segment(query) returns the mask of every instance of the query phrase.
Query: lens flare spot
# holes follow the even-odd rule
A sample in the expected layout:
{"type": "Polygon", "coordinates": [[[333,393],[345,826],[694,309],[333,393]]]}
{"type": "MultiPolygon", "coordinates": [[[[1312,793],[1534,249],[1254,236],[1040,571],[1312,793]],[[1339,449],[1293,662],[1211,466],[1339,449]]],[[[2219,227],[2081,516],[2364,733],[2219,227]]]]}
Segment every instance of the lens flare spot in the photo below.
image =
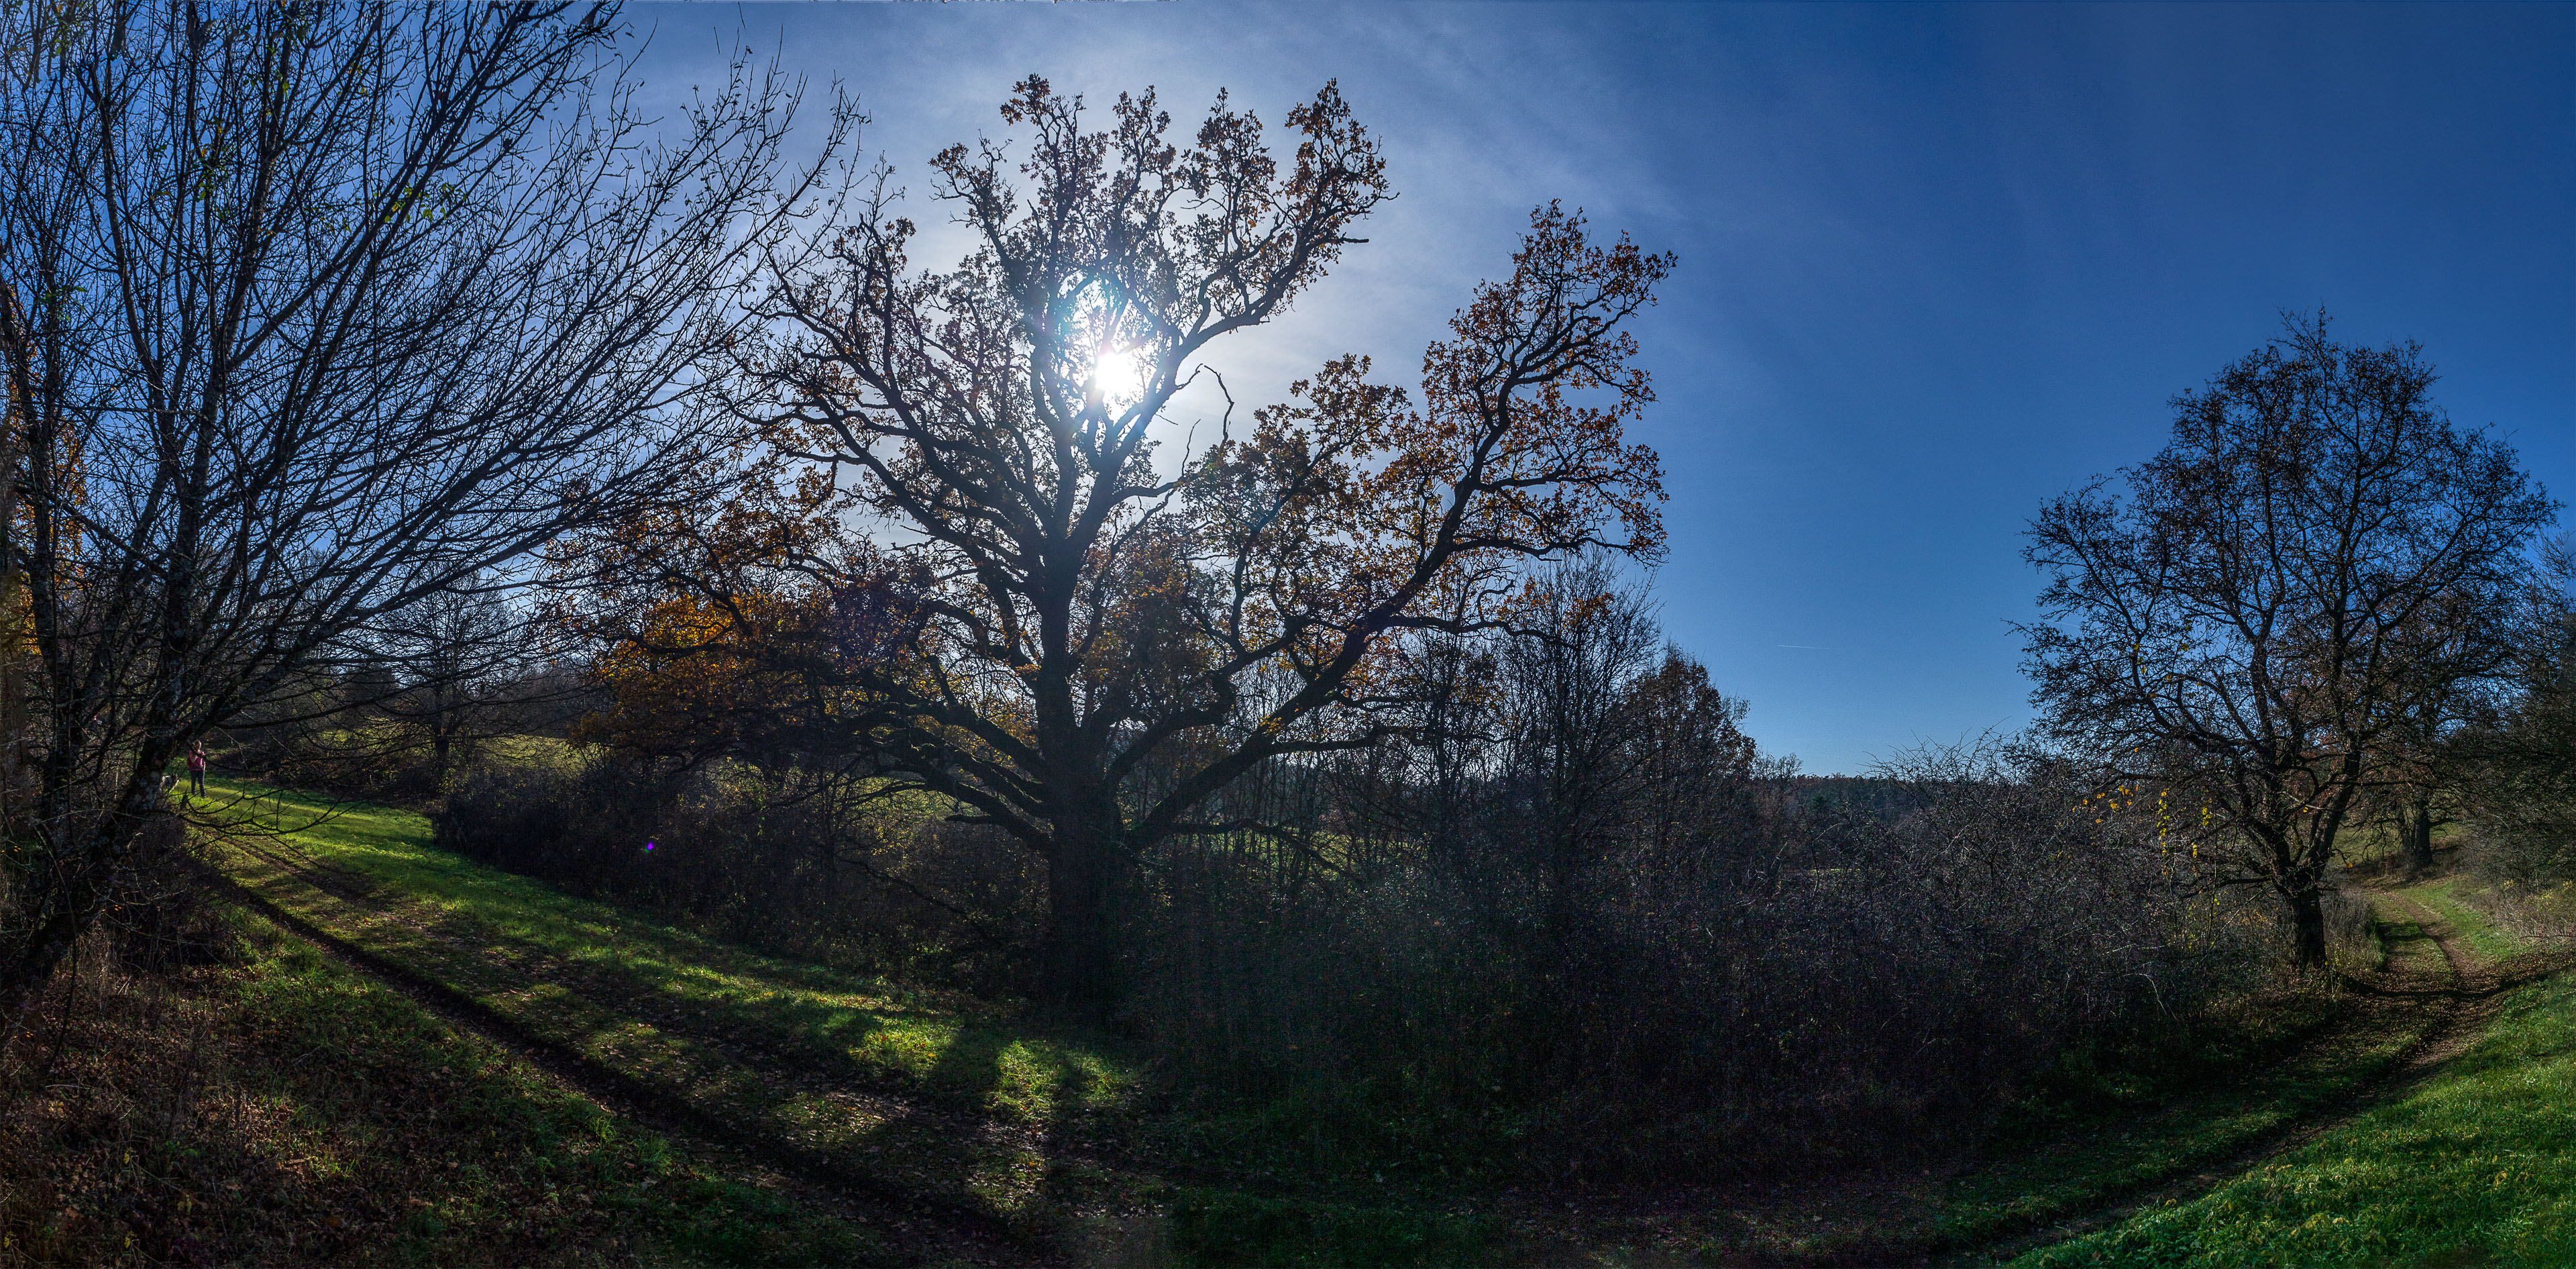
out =
{"type": "Polygon", "coordinates": [[[1119,402],[1132,400],[1144,391],[1150,367],[1144,354],[1136,350],[1112,349],[1103,352],[1094,362],[1091,385],[1102,401],[1119,402]]]}

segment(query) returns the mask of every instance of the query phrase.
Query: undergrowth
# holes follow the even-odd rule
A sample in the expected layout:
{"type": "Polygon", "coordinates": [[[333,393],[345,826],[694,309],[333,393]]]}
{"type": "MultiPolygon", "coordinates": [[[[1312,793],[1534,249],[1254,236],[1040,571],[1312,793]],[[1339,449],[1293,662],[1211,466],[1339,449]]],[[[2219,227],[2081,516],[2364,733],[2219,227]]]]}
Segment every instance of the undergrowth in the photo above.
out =
{"type": "MultiPolygon", "coordinates": [[[[1147,1070],[1111,1044],[1038,1028],[999,1005],[761,956],[432,849],[417,816],[356,805],[291,835],[324,868],[299,871],[245,855],[226,864],[232,874],[301,918],[476,998],[548,1042],[666,1088],[698,1108],[818,1150],[903,1187],[974,1206],[1034,1235],[1054,1237],[1144,1211],[1152,1234],[1120,1237],[1162,1263],[1215,1265],[1450,1264],[1508,1260],[1533,1230],[1448,1205],[1503,1181],[1515,1138],[1530,1132],[1582,1131],[1503,1104],[1475,1123],[1423,1113],[1401,1087],[1299,1084],[1235,1104],[1173,1107],[1156,1096],[1147,1070]],[[1019,1137],[784,1083],[735,1059],[744,1050],[1013,1127],[1019,1137]],[[1365,1141],[1321,1123],[1373,1122],[1365,1141]],[[1323,1149],[1318,1136],[1356,1141],[1357,1152],[1323,1149]]],[[[1924,1195],[1922,1212],[1841,1232],[1810,1226],[1790,1236],[1712,1215],[1701,1253],[1725,1256],[1795,1245],[1825,1252],[1876,1245],[1975,1245],[2224,1159],[2351,1093],[2408,1048],[2431,1018],[2420,1006],[2312,991],[2275,992],[2146,1046],[2105,1046],[2059,1063],[2001,1118],[1986,1159],[1970,1174],[1924,1195]]],[[[2390,919],[2349,955],[2418,972],[2440,972],[2440,951],[2412,924],[2390,919]]],[[[292,830],[322,806],[318,799],[261,793],[275,822],[292,830]]]]}

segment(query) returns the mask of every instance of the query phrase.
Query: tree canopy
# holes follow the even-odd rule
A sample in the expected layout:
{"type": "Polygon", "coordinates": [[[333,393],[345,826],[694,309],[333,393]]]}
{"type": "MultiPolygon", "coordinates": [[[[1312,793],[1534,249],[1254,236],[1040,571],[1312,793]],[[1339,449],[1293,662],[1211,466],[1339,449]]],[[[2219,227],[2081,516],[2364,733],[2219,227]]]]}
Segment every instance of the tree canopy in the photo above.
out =
{"type": "Polygon", "coordinates": [[[2282,336],[2222,370],[2205,388],[2175,397],[2173,438],[2151,461],[2120,473],[2124,500],[2102,479],[2048,503],[2030,525],[2025,556],[2045,573],[2044,621],[2024,627],[2036,703],[2052,736],[2095,760],[2116,800],[2163,790],[2166,826],[2217,882],[2274,887],[2293,911],[2299,959],[2314,964],[2325,954],[2318,895],[2340,830],[2391,754],[2420,737],[2427,700],[2512,673],[2518,652],[2516,615],[2530,578],[2525,548],[2557,507],[2519,468],[2513,449],[2484,432],[2454,427],[2430,398],[2435,375],[2414,344],[2359,349],[2334,342],[2323,317],[2288,320],[2282,336]]]}
{"type": "Polygon", "coordinates": [[[975,236],[975,249],[950,272],[915,271],[908,256],[916,227],[881,196],[826,242],[813,268],[780,271],[762,316],[779,335],[744,351],[736,406],[806,478],[765,467],[744,499],[774,508],[727,533],[699,533],[694,564],[658,547],[633,553],[638,581],[738,595],[745,535],[770,542],[771,573],[832,594],[837,643],[807,661],[840,687],[816,704],[904,784],[934,791],[1046,857],[1052,890],[1045,981],[1057,1001],[1094,1010],[1111,995],[1110,904],[1126,864],[1159,841],[1223,827],[1201,816],[1212,794],[1261,764],[1368,745],[1402,731],[1407,638],[1500,627],[1533,598],[1524,564],[1598,547],[1650,558],[1661,550],[1658,459],[1622,431],[1653,396],[1624,326],[1673,265],[1626,242],[1596,246],[1579,214],[1539,207],[1505,277],[1481,286],[1424,355],[1418,391],[1373,381],[1367,356],[1336,358],[1244,423],[1227,411],[1211,444],[1166,458],[1158,429],[1185,388],[1219,378],[1200,358],[1219,338],[1269,322],[1345,257],[1358,222],[1391,193],[1376,144],[1331,85],[1285,116],[1294,155],[1273,156],[1261,120],[1221,96],[1184,144],[1150,92],[1119,97],[1106,130],[1086,131],[1084,105],[1032,77],[1001,108],[1027,144],[955,146],[937,156],[935,194],[975,236]]]}
{"type": "MultiPolygon", "coordinates": [[[[33,662],[24,762],[0,778],[15,832],[40,841],[11,855],[13,914],[0,935],[1,1026],[109,899],[126,845],[166,806],[161,771],[211,726],[307,690],[312,673],[420,603],[574,534],[681,495],[710,450],[696,396],[745,317],[741,291],[806,205],[823,169],[781,163],[795,87],[740,62],[648,145],[615,49],[614,9],[553,7],[202,6],[115,2],[0,9],[10,55],[0,72],[0,339],[10,386],[5,482],[28,508],[7,537],[7,570],[24,578],[33,662]]],[[[835,109],[822,146],[827,160],[855,116],[835,109]]]]}

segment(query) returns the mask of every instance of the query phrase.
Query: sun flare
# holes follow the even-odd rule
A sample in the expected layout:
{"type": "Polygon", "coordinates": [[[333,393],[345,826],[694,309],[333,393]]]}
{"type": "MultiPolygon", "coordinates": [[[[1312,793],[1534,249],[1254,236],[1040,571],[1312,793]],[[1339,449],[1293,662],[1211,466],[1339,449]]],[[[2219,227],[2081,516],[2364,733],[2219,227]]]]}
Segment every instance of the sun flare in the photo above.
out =
{"type": "Polygon", "coordinates": [[[1149,368],[1143,353],[1133,350],[1114,349],[1105,351],[1095,360],[1091,385],[1102,399],[1108,401],[1125,401],[1135,398],[1144,388],[1149,368]]]}

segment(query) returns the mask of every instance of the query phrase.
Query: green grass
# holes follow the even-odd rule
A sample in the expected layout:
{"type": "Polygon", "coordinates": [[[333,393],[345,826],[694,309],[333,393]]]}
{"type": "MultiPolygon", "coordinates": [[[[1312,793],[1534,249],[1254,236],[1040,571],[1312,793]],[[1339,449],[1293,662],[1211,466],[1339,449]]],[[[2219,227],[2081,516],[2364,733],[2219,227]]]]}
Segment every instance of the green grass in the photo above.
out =
{"type": "MultiPolygon", "coordinates": [[[[705,1113],[813,1151],[906,1191],[974,1208],[1047,1239],[1110,1227],[1158,1263],[1252,1265],[1493,1263],[1512,1247],[1494,1218],[1438,1207],[1432,1189],[1388,1203],[1283,1175],[1278,1186],[1243,1180],[1260,1144],[1243,1140],[1224,1184],[1178,1184],[1137,1163],[1103,1164],[1050,1146],[1061,1133],[1139,1143],[1209,1138],[1261,1119],[1258,1136],[1294,1133],[1297,1125],[1241,1113],[1176,1122],[1150,1111],[1146,1074],[1108,1044],[1041,1028],[987,1003],[764,956],[479,865],[429,846],[427,824],[411,812],[355,805],[306,828],[324,801],[235,783],[226,790],[263,799],[235,809],[281,825],[314,861],[368,889],[360,902],[322,891],[292,870],[237,852],[224,865],[238,880],[303,919],[411,971],[458,989],[545,1043],[630,1075],[705,1113]],[[740,1059],[744,1049],[838,1078],[817,1087],[740,1059]],[[889,1092],[894,1100],[839,1095],[851,1088],[889,1092]]],[[[2070,1214],[2231,1157],[2358,1089],[2414,1043],[2431,1017],[2418,1002],[2337,1001],[2352,1017],[2333,1026],[2294,1010],[2270,1015],[2271,1030],[2143,1081],[2110,1079],[2063,1106],[2024,1106],[2063,1146],[1996,1162],[1927,1196],[1934,1239],[1967,1246],[2070,1214]]],[[[2509,952],[2507,937],[2439,885],[2414,892],[2482,956],[2509,952]]],[[[2387,921],[2383,931],[2397,967],[2439,972],[2441,954],[2410,922],[2387,921]]]]}
{"type": "Polygon", "coordinates": [[[271,1071],[268,1092],[290,1110],[294,1131],[286,1146],[307,1155],[322,1176],[354,1176],[363,1166],[354,1156],[376,1153],[416,1178],[409,1197],[425,1201],[392,1227],[384,1255],[396,1263],[446,1264],[468,1243],[528,1220],[526,1188],[536,1189],[568,1238],[582,1237],[580,1210],[595,1210],[648,1231],[684,1258],[726,1264],[884,1263],[885,1250],[870,1232],[800,1212],[772,1194],[675,1161],[668,1143],[553,1085],[487,1042],[458,1032],[399,995],[336,966],[301,941],[278,938],[265,920],[239,918],[259,951],[240,994],[244,1026],[277,1028],[275,1038],[291,1050],[330,1055],[343,1078],[327,1089],[308,1072],[271,1071]],[[452,1090],[424,1133],[358,1102],[413,1089],[452,1090]]]}
{"type": "Polygon", "coordinates": [[[265,792],[254,813],[293,832],[291,847],[371,889],[364,903],[333,894],[271,860],[240,849],[220,853],[225,872],[284,911],[397,967],[461,992],[535,1041],[617,1072],[687,1109],[823,1157],[852,1175],[1034,1231],[1051,1228],[1081,1203],[1142,1200],[1151,1183],[1048,1150],[1044,1129],[1063,1117],[1106,1109],[1125,1084],[1105,1058],[997,1020],[955,1013],[872,980],[771,960],[437,851],[417,814],[354,804],[325,819],[319,798],[265,792]],[[808,1069],[846,1078],[823,1084],[797,1077],[808,1069]],[[754,1056],[790,1063],[771,1070],[754,1056]],[[988,1119],[1022,1131],[991,1130],[988,1119]]]}
{"type": "Polygon", "coordinates": [[[223,870],[271,903],[391,964],[459,990],[541,1042],[630,1076],[697,1111],[830,1158],[836,1165],[904,1191],[979,1211],[1036,1236],[1075,1234],[1105,1211],[1160,1211],[1159,1259],[1208,1264],[1448,1263],[1492,1238],[1492,1222],[1423,1208],[1170,1184],[1149,1170],[1069,1155],[1048,1143],[1063,1130],[1140,1142],[1193,1137],[1142,1115],[1143,1072],[1108,1047],[1022,1023],[1009,1010],[955,995],[914,991],[878,979],[764,956],[478,864],[430,846],[428,824],[416,813],[213,779],[209,791],[237,800],[224,814],[285,833],[269,853],[300,853],[367,891],[354,902],[247,850],[223,853],[223,870]],[[841,1079],[821,1086],[742,1059],[746,1052],[841,1079]]]}
{"type": "Polygon", "coordinates": [[[2222,1267],[2296,1265],[2452,1265],[2567,1266],[2576,1258],[2576,1065],[2576,983],[2561,977],[2517,992],[2472,1049],[2402,1097],[2200,1197],[2143,1212],[2111,1230],[2025,1255],[2014,1264],[2030,1269],[2084,1266],[2222,1267]]]}
{"type": "Polygon", "coordinates": [[[1286,1201],[1234,1192],[1193,1189],[1181,1191],[1169,1215],[1176,1263],[1187,1265],[1285,1267],[1325,1266],[1436,1267],[1495,1263],[1503,1253],[1500,1224],[1490,1217],[1414,1209],[1286,1201]]]}
{"type": "Polygon", "coordinates": [[[42,1063],[44,1090],[20,1089],[0,1157],[0,1265],[164,1263],[470,1265],[655,1263],[777,1265],[889,1263],[889,1250],[872,1231],[811,1212],[682,1157],[664,1139],[565,1091],[492,1044],[455,1030],[402,996],[346,971],[255,915],[225,911],[248,963],[181,972],[167,983],[92,972],[82,1034],[42,1063]]]}
{"type": "Polygon", "coordinates": [[[244,808],[258,823],[294,828],[329,811],[329,818],[292,836],[319,861],[379,887],[375,895],[451,939],[541,960],[648,1013],[707,1020],[810,1059],[826,1060],[874,1083],[928,1095],[972,1111],[1043,1125],[1066,1111],[1116,1109],[1136,1092],[1139,1075],[1100,1050],[1018,1026],[971,999],[913,992],[874,978],[764,956],[646,919],[613,905],[570,897],[534,881],[479,865],[429,845],[429,826],[414,812],[210,779],[209,789],[258,799],[244,808]]]}
{"type": "MultiPolygon", "coordinates": [[[[1937,1242],[1952,1246],[1972,1245],[2082,1211],[2232,1156],[2348,1095],[2403,1054],[2433,1021],[2431,1012],[2378,1000],[2312,998],[2273,1005],[2273,1031],[2232,1038],[2194,1061],[2176,1064],[2130,1086],[2098,1089],[2087,1104],[2064,1107],[2029,1105],[2022,1109],[2048,1133],[2077,1143],[1995,1163],[1953,1183],[1942,1196],[1934,1224],[1937,1242]],[[2338,1026],[2317,1025],[2335,1013],[2343,1016],[2338,1026]]],[[[2437,946],[2411,921],[2382,921],[2381,930],[2393,968],[2440,973],[2445,963],[2437,946]]]]}
{"type": "MultiPolygon", "coordinates": [[[[2393,864],[2403,852],[2402,840],[2396,826],[2386,823],[2346,825],[2338,834],[2336,848],[2338,858],[2346,864],[2367,867],[2393,864]]],[[[2433,831],[2433,845],[2438,852],[2459,846],[2469,830],[2463,823],[2443,823],[2433,831]]]]}
{"type": "Polygon", "coordinates": [[[2450,878],[2413,887],[2401,892],[2430,908],[2450,926],[2458,938],[2478,957],[2489,962],[2503,961],[2530,949],[2525,941],[2497,925],[2486,914],[2463,900],[2459,892],[2478,883],[2465,878],[2450,878]]]}
{"type": "Polygon", "coordinates": [[[484,761],[529,766],[565,766],[579,761],[575,748],[567,742],[553,737],[525,734],[511,734],[487,738],[480,743],[479,760],[484,761]]]}

